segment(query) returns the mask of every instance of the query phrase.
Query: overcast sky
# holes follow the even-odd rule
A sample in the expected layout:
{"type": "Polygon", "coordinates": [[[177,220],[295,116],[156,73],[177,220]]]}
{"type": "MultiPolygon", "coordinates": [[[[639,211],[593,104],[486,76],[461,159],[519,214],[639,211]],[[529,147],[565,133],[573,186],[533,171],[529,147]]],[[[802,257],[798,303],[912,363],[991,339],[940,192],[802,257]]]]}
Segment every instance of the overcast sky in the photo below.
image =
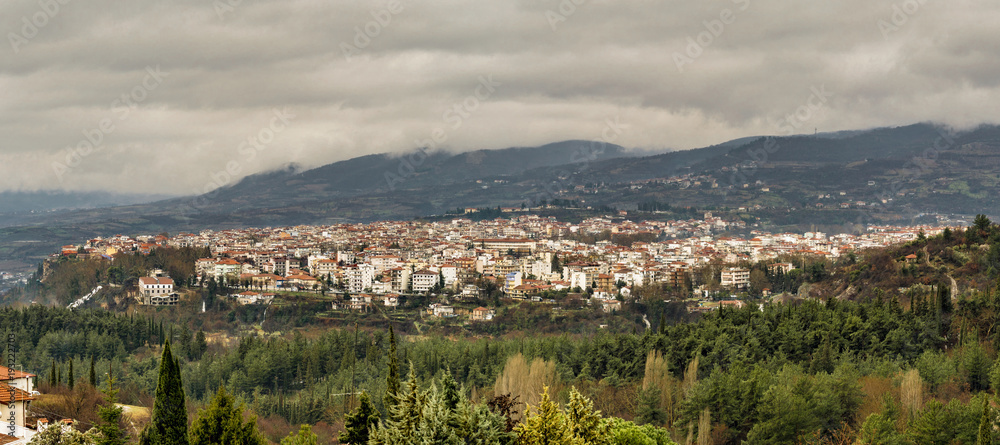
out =
{"type": "Polygon", "coordinates": [[[819,0],[806,2],[766,0],[675,1],[571,0],[378,2],[299,0],[4,0],[0,8],[0,190],[109,190],[121,192],[191,194],[228,181],[227,165],[238,176],[273,169],[291,162],[311,167],[370,153],[409,151],[437,136],[440,147],[456,150],[538,145],[568,139],[606,139],[627,147],[687,149],[750,135],[854,129],[935,121],[962,127],[1000,120],[1000,37],[1000,2],[993,0],[819,0]]]}

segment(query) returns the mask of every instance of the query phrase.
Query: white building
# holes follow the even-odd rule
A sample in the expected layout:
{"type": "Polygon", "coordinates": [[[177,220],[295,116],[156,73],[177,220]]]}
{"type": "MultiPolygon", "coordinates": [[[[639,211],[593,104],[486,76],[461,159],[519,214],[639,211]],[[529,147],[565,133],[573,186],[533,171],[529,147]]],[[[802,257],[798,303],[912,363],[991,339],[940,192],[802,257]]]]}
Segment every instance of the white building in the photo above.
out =
{"type": "Polygon", "coordinates": [[[412,278],[412,288],[413,292],[420,293],[429,291],[432,288],[439,282],[440,278],[438,273],[430,270],[425,269],[413,273],[412,278]]]}
{"type": "Polygon", "coordinates": [[[169,300],[174,290],[174,283],[172,279],[163,277],[141,277],[139,280],[141,296],[143,304],[161,304],[164,300],[169,300]]]}
{"type": "Polygon", "coordinates": [[[730,267],[723,270],[721,276],[720,284],[725,287],[746,288],[749,284],[750,271],[743,268],[730,267]]]}
{"type": "Polygon", "coordinates": [[[345,266],[344,271],[348,292],[355,293],[363,292],[372,287],[376,273],[373,265],[364,263],[355,265],[345,266]]]}

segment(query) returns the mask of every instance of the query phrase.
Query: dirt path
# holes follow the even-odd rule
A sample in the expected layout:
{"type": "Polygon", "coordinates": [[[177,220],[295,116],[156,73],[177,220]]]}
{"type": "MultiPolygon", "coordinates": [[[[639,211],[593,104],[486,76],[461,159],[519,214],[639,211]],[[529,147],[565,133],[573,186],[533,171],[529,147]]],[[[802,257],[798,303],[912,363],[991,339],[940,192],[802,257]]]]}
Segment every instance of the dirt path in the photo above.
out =
{"type": "MultiPolygon", "coordinates": [[[[958,295],[958,287],[957,282],[951,275],[947,274],[946,275],[950,281],[950,287],[951,299],[953,302],[957,301],[958,295]]],[[[925,263],[927,266],[931,266],[929,259],[929,253],[926,245],[923,248],[925,263]]]]}

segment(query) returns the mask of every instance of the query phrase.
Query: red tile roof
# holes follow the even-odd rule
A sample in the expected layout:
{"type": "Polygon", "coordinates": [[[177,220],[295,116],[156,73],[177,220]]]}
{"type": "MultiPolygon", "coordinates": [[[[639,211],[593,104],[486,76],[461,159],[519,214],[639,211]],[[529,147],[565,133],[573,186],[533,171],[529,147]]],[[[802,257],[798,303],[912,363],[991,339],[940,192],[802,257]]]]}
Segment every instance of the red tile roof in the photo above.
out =
{"type": "Polygon", "coordinates": [[[0,383],[0,404],[8,405],[13,398],[14,402],[35,400],[29,393],[20,389],[4,384],[0,383]],[[13,397],[11,396],[13,391],[13,397]]]}
{"type": "Polygon", "coordinates": [[[36,375],[17,370],[13,370],[13,373],[11,373],[11,369],[7,367],[0,365],[0,381],[7,381],[13,379],[17,379],[34,377],[36,375]],[[13,375],[13,377],[9,376],[13,375]]]}

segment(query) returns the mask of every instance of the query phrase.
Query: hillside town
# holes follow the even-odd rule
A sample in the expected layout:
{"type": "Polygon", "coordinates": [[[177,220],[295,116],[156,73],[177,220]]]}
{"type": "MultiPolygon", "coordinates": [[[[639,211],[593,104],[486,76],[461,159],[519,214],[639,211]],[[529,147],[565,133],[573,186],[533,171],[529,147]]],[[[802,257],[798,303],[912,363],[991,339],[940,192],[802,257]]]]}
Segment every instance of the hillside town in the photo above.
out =
{"type": "MultiPolygon", "coordinates": [[[[576,224],[530,215],[476,222],[462,217],[443,222],[385,221],[363,224],[246,229],[130,237],[121,235],[63,247],[59,255],[110,259],[121,253],[147,253],[157,248],[207,248],[211,255],[197,260],[190,283],[176,283],[160,270],[140,279],[138,302],[147,305],[176,305],[180,297],[174,286],[204,284],[208,279],[245,290],[231,297],[240,304],[267,304],[281,291],[339,293],[345,297],[337,308],[358,310],[376,304],[394,308],[405,295],[447,293],[456,297],[482,295],[484,282],[493,284],[507,299],[542,301],[543,295],[561,291],[589,294],[589,301],[600,302],[606,311],[614,311],[623,300],[642,297],[634,293],[638,287],[659,284],[685,290],[695,297],[709,297],[722,292],[734,296],[751,288],[750,263],[776,261],[767,267],[787,273],[800,266],[784,259],[807,256],[833,260],[852,251],[898,243],[941,232],[945,227],[870,226],[864,234],[772,233],[748,229],[742,221],[726,221],[707,212],[702,219],[635,222],[619,218],[591,218],[576,224]],[[693,272],[709,264],[719,265],[718,282],[708,282],[693,272]],[[734,233],[748,233],[747,237],[730,236],[734,233]]],[[[426,309],[430,315],[445,317],[454,315],[449,305],[435,304],[426,309]]],[[[479,307],[480,311],[467,314],[471,319],[488,320],[492,315],[489,309],[479,307]]]]}

